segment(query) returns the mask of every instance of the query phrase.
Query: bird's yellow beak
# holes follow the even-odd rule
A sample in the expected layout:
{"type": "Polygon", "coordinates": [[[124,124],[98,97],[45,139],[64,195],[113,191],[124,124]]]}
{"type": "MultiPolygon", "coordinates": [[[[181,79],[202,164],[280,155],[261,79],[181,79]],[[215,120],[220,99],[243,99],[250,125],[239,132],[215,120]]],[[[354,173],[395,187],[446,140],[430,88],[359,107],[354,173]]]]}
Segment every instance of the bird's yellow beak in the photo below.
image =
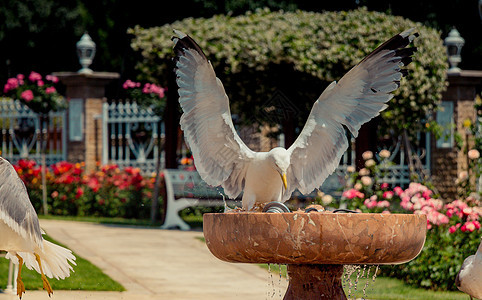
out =
{"type": "Polygon", "coordinates": [[[287,184],[286,173],[282,173],[281,175],[280,173],[281,179],[282,179],[285,190],[287,189],[287,184]]]}

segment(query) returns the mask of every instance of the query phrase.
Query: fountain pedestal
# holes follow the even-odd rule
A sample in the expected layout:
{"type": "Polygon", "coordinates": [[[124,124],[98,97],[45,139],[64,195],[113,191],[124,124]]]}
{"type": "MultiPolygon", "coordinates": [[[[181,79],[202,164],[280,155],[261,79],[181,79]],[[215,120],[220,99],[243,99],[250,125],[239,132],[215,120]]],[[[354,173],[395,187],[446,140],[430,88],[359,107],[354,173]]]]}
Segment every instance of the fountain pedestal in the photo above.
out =
{"type": "Polygon", "coordinates": [[[284,300],[293,300],[297,299],[314,300],[318,299],[335,300],[342,300],[347,299],[343,289],[341,279],[344,270],[343,265],[325,265],[293,264],[289,264],[287,268],[288,275],[290,279],[288,288],[284,297],[284,300]]]}
{"type": "Polygon", "coordinates": [[[203,230],[207,246],[213,255],[224,261],[231,262],[287,264],[290,283],[284,299],[346,299],[341,283],[341,277],[343,273],[343,265],[356,264],[369,265],[398,264],[410,261],[420,253],[425,241],[427,220],[425,215],[402,214],[391,214],[295,212],[291,213],[231,213],[203,214],[203,230]]]}

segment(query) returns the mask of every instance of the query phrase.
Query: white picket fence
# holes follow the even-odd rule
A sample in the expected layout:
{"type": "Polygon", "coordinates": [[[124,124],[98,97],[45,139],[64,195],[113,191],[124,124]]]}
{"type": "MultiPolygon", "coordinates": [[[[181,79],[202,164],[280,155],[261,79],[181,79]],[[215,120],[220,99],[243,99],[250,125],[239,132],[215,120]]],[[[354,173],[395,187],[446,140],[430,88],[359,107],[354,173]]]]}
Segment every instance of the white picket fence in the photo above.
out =
{"type": "Polygon", "coordinates": [[[66,111],[49,113],[48,124],[43,124],[43,133],[39,116],[24,105],[20,101],[7,98],[0,98],[0,119],[1,141],[1,156],[13,163],[17,162],[21,159],[31,159],[41,162],[42,136],[47,140],[46,151],[46,163],[49,165],[61,161],[66,160],[66,111]]]}
{"type": "MultiPolygon", "coordinates": [[[[103,136],[102,164],[113,163],[122,168],[129,166],[140,168],[145,175],[155,172],[158,159],[164,167],[164,154],[158,142],[164,137],[164,125],[160,117],[155,114],[152,109],[142,107],[133,102],[123,103],[104,103],[102,116],[103,136]]],[[[41,162],[41,139],[42,135],[39,116],[18,101],[0,97],[0,115],[1,151],[0,155],[14,163],[24,157],[41,162]]],[[[67,139],[65,111],[49,114],[48,127],[44,130],[43,137],[48,130],[48,138],[46,160],[47,166],[66,159],[67,139]]],[[[385,182],[396,185],[407,185],[410,181],[410,176],[408,160],[400,141],[388,148],[392,154],[389,160],[394,163],[386,170],[385,182]]],[[[343,185],[347,167],[355,165],[355,155],[352,140],[352,146],[343,156],[339,166],[331,177],[327,179],[324,185],[325,190],[333,191],[343,185]]],[[[418,150],[413,149],[414,153],[422,154],[422,166],[428,174],[430,167],[430,138],[428,134],[421,137],[425,146],[418,150]]]]}
{"type": "Polygon", "coordinates": [[[133,102],[127,102],[123,103],[104,103],[103,108],[102,120],[103,124],[103,143],[102,164],[113,163],[122,168],[129,166],[137,167],[141,169],[143,173],[148,174],[155,172],[157,163],[160,158],[161,165],[164,166],[164,154],[161,150],[159,144],[159,139],[163,138],[164,134],[163,124],[158,116],[149,108],[144,108],[133,102]]]}

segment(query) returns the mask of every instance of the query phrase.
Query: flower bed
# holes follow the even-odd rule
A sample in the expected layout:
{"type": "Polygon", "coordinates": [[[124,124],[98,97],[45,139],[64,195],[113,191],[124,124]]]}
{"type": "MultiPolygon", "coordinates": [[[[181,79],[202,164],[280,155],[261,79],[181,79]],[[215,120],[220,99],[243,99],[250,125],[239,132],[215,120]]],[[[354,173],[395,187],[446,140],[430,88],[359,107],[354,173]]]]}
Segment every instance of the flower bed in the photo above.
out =
{"type": "Polygon", "coordinates": [[[453,201],[445,201],[438,199],[430,188],[420,183],[412,182],[405,190],[397,186],[392,188],[383,181],[385,161],[389,155],[379,152],[379,163],[375,163],[372,152],[367,152],[363,154],[365,161],[365,168],[355,172],[353,168],[348,176],[348,184],[343,194],[341,202],[346,203],[347,207],[361,212],[384,213],[404,213],[425,214],[427,218],[427,234],[425,246],[419,256],[410,262],[393,267],[382,268],[383,274],[401,279],[412,285],[438,290],[456,290],[455,278],[465,258],[475,253],[480,242],[481,234],[482,208],[481,203],[478,199],[480,195],[471,193],[453,201]]]}
{"type": "MultiPolygon", "coordinates": [[[[85,172],[83,163],[60,162],[51,166],[47,171],[47,189],[49,212],[54,215],[93,216],[135,218],[148,218],[150,214],[150,204],[155,178],[146,178],[141,175],[139,169],[130,167],[121,170],[115,165],[105,165],[90,173],[85,172]]],[[[42,202],[41,177],[41,167],[31,160],[20,160],[14,167],[28,189],[31,201],[37,211],[41,210],[42,202]]]]}

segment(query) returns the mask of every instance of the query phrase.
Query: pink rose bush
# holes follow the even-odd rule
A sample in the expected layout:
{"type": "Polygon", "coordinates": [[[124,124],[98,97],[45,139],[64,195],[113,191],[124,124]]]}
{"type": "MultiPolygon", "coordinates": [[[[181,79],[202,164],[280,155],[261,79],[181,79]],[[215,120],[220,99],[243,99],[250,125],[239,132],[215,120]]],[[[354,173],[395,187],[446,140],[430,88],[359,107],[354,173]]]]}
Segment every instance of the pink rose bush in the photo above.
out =
{"type": "Polygon", "coordinates": [[[19,100],[37,114],[46,114],[52,111],[56,111],[64,109],[66,105],[64,98],[59,94],[54,86],[59,81],[57,77],[52,75],[48,75],[44,78],[39,73],[32,71],[25,80],[25,75],[19,74],[15,77],[9,78],[4,86],[3,92],[5,96],[19,100]]]}
{"type": "Polygon", "coordinates": [[[135,82],[129,79],[124,82],[122,86],[125,91],[126,91],[128,99],[135,101],[142,106],[147,107],[151,107],[157,114],[161,114],[164,109],[166,101],[166,89],[160,86],[153,83],[148,83],[142,84],[139,82],[135,82]]]}
{"type": "MultiPolygon", "coordinates": [[[[368,213],[409,213],[427,215],[427,235],[424,248],[417,258],[408,263],[388,268],[382,268],[382,273],[386,276],[391,276],[404,279],[408,284],[438,290],[456,290],[454,279],[464,259],[476,251],[482,235],[481,223],[482,219],[482,208],[479,195],[472,193],[463,194],[457,200],[438,199],[437,195],[428,185],[412,182],[405,188],[399,186],[391,187],[388,183],[383,181],[383,166],[379,166],[391,155],[387,151],[376,155],[372,153],[364,153],[363,157],[365,161],[364,168],[358,171],[349,172],[347,176],[347,184],[341,198],[340,203],[353,210],[368,213]],[[377,159],[382,163],[373,165],[373,159],[377,159]]],[[[468,172],[462,173],[458,179],[463,182],[469,182],[468,172]]],[[[473,151],[468,154],[468,158],[475,160],[479,159],[479,154],[473,151]]]]}

